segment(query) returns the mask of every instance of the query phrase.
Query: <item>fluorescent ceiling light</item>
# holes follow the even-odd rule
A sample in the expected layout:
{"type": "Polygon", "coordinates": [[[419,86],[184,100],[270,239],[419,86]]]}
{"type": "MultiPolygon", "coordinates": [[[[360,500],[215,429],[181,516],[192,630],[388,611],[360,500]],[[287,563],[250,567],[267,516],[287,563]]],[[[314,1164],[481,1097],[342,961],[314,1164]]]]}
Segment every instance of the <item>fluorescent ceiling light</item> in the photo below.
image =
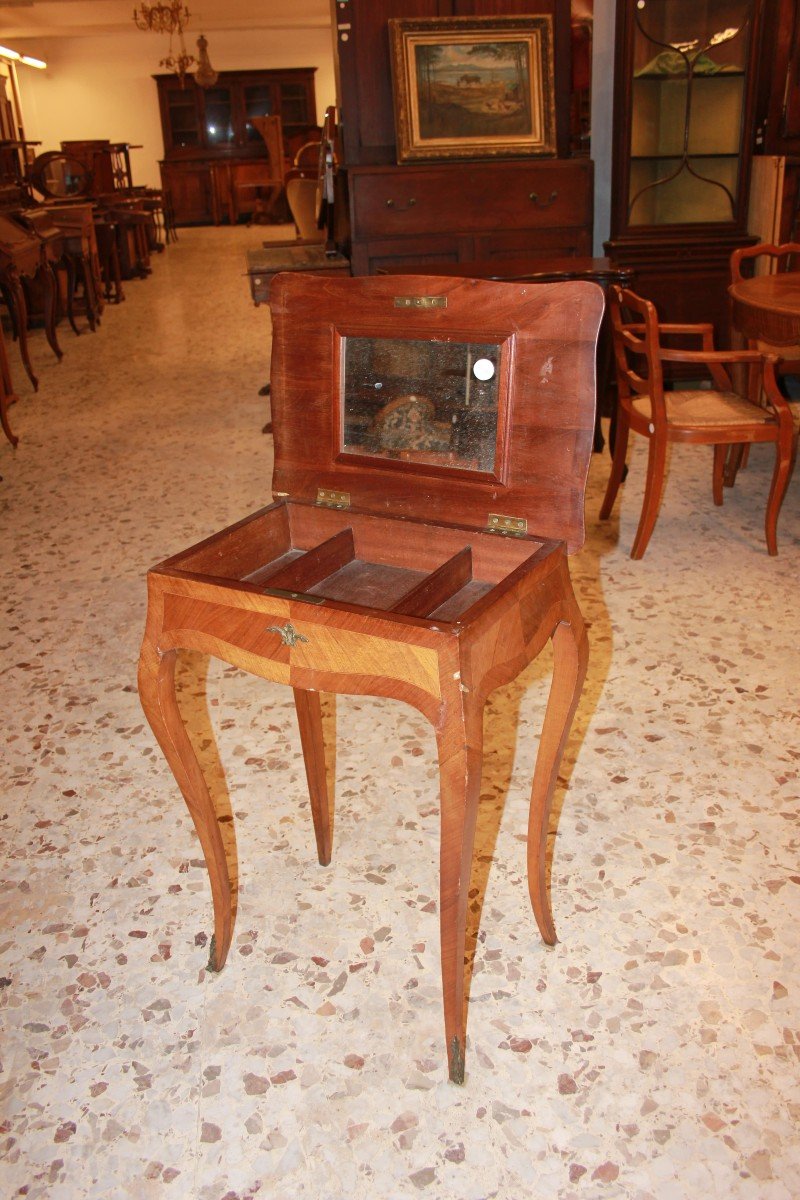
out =
{"type": "Polygon", "coordinates": [[[0,46],[0,57],[12,61],[18,61],[28,66],[40,69],[46,69],[47,63],[43,60],[32,56],[22,55],[18,52],[5,46],[0,46]]]}

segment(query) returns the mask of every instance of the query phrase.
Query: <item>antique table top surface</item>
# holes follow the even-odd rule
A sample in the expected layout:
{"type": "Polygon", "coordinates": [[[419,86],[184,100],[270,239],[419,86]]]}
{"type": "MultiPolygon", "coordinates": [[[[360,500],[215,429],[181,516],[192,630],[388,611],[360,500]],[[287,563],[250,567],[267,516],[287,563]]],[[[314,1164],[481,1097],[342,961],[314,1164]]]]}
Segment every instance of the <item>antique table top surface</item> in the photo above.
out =
{"type": "Polygon", "coordinates": [[[800,272],[789,272],[743,279],[729,286],[729,293],[733,302],[734,322],[740,331],[752,337],[764,337],[778,344],[797,342],[800,338],[800,272]]]}

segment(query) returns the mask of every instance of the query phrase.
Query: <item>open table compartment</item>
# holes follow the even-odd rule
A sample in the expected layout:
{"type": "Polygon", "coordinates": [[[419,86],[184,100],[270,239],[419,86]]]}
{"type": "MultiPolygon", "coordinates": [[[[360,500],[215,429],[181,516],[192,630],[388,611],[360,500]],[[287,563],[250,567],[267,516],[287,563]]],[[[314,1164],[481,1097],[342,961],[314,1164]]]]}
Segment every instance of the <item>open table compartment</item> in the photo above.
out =
{"type": "Polygon", "coordinates": [[[183,793],[203,847],[211,881],[215,930],[209,966],[222,969],[232,937],[231,881],[214,808],[174,697],[175,656],[180,649],[196,649],[294,689],[320,863],[331,861],[331,796],[328,789],[319,692],[385,695],[408,701],[431,721],[436,733],[441,789],[440,916],[446,1042],[451,1080],[463,1082],[465,1042],[465,935],[467,900],[482,764],[483,706],[492,689],[513,679],[552,639],[554,670],[533,782],[528,844],[529,892],[543,939],[556,941],[545,877],[546,822],[566,737],[585,675],[588,650],[583,621],[572,591],[566,553],[583,539],[582,501],[594,424],[594,348],[602,310],[601,289],[584,283],[536,286],[421,278],[315,280],[282,276],[274,284],[273,408],[276,455],[273,504],[152,569],[139,679],[143,707],[183,793]],[[418,374],[411,384],[397,375],[411,364],[418,374]]]}

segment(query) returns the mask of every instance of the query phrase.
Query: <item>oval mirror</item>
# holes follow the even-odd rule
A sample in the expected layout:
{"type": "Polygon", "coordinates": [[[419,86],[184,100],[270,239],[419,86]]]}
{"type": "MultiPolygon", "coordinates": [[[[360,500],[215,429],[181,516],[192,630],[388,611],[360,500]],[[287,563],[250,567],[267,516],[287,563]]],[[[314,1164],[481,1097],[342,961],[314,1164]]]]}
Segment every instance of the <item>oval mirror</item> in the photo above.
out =
{"type": "Polygon", "coordinates": [[[31,169],[31,180],[35,188],[48,198],[61,199],[88,195],[91,189],[92,179],[91,173],[85,165],[77,159],[61,152],[53,151],[37,156],[31,169]]]}

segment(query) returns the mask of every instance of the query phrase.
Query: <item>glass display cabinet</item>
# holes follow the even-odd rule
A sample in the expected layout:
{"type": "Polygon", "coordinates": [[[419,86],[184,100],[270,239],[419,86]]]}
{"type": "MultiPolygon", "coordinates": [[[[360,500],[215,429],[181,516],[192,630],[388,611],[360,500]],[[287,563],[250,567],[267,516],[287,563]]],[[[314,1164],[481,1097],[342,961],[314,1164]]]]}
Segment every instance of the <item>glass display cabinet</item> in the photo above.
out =
{"type": "Polygon", "coordinates": [[[618,11],[612,191],[612,229],[608,250],[615,261],[636,270],[634,288],[656,303],[666,320],[714,320],[718,336],[728,336],[726,289],[730,252],[748,241],[747,210],[754,115],[755,70],[761,30],[762,0],[621,0],[618,11]]]}
{"type": "Polygon", "coordinates": [[[160,165],[163,190],[169,194],[176,225],[218,223],[229,209],[226,164],[246,163],[266,159],[266,146],[254,122],[259,117],[280,115],[287,154],[309,139],[316,128],[315,67],[219,72],[215,86],[204,90],[191,79],[183,82],[174,74],[156,75],[165,156],[160,165]]]}

